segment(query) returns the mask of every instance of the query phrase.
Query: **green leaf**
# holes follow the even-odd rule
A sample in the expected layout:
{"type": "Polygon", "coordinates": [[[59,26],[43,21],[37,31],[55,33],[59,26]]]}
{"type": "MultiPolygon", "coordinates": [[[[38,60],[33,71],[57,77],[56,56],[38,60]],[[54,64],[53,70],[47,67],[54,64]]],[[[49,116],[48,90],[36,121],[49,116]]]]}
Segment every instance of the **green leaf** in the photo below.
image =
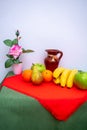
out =
{"type": "Polygon", "coordinates": [[[13,58],[13,56],[8,54],[6,56],[9,58],[13,58]]]}
{"type": "Polygon", "coordinates": [[[22,47],[23,53],[30,53],[35,51],[28,49],[26,50],[23,48],[22,47]]]}
{"type": "Polygon", "coordinates": [[[4,44],[10,47],[12,46],[12,40],[8,39],[7,39],[2,42],[6,43],[4,44]]]}
{"type": "Polygon", "coordinates": [[[15,59],[13,60],[14,64],[17,64],[22,63],[22,61],[21,63],[19,59],[15,59]]]}
{"type": "Polygon", "coordinates": [[[17,44],[18,44],[18,39],[14,39],[12,42],[12,45],[17,44]]]}
{"type": "Polygon", "coordinates": [[[11,67],[14,63],[12,59],[8,59],[5,63],[5,68],[7,68],[11,67]]]}

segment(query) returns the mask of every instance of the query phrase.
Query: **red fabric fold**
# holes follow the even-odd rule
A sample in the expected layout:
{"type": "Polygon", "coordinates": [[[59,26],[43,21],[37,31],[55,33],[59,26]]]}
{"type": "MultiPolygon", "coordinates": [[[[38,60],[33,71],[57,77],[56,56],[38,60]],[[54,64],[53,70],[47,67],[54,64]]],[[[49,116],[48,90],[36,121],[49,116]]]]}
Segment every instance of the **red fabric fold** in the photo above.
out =
{"type": "Polygon", "coordinates": [[[30,82],[25,82],[22,78],[21,74],[19,75],[17,75],[5,78],[5,79],[2,84],[2,86],[5,86],[9,88],[17,91],[32,97],[36,99],[41,103],[43,107],[47,109],[56,119],[61,120],[65,120],[69,118],[86,100],[87,102],[87,90],[82,90],[78,89],[74,86],[70,89],[69,89],[66,87],[62,88],[61,86],[56,85],[52,82],[48,83],[44,82],[40,85],[38,86],[32,84],[34,83],[30,82]]]}

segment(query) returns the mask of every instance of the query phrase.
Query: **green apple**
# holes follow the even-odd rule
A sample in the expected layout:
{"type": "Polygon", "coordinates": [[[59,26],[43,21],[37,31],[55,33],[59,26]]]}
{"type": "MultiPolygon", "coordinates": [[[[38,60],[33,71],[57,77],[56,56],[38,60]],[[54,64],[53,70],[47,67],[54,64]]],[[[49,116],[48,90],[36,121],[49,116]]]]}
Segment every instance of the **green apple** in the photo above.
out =
{"type": "Polygon", "coordinates": [[[46,69],[45,65],[40,63],[34,63],[36,64],[32,64],[31,68],[33,71],[34,66],[36,66],[39,71],[42,72],[46,69]]]}
{"type": "Polygon", "coordinates": [[[87,89],[87,72],[82,71],[78,71],[75,76],[74,79],[74,83],[78,88],[83,89],[87,89]]]}

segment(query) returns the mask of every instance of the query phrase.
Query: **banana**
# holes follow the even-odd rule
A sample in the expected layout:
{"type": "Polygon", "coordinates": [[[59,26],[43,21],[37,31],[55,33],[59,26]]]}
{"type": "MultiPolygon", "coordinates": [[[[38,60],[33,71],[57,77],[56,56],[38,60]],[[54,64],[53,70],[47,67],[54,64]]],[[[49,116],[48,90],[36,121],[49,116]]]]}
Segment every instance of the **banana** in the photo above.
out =
{"type": "Polygon", "coordinates": [[[70,69],[65,69],[61,75],[60,80],[60,85],[63,87],[67,86],[66,85],[67,80],[69,75],[71,71],[70,69]]]}
{"type": "Polygon", "coordinates": [[[77,69],[73,69],[72,71],[71,69],[71,72],[67,80],[67,84],[66,82],[68,88],[71,88],[73,86],[73,82],[75,74],[79,71],[77,69]]]}
{"type": "Polygon", "coordinates": [[[53,72],[53,78],[57,79],[64,70],[66,68],[60,67],[56,68],[53,72]]]}
{"type": "Polygon", "coordinates": [[[60,82],[60,77],[59,77],[55,79],[54,77],[53,81],[55,84],[59,84],[60,82]]]}
{"type": "Polygon", "coordinates": [[[63,87],[68,86],[66,87],[71,88],[73,86],[73,82],[75,74],[79,71],[77,69],[73,69],[71,70],[67,68],[61,67],[56,68],[53,72],[53,81],[55,84],[59,84],[63,87]]]}

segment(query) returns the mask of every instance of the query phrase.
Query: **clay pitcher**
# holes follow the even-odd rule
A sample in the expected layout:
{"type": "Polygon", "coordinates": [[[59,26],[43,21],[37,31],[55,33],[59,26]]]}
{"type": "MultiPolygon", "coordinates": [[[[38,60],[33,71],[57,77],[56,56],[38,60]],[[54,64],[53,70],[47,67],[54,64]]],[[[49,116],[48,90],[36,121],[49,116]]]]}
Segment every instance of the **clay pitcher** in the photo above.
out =
{"type": "Polygon", "coordinates": [[[60,59],[62,58],[63,54],[63,52],[59,50],[55,49],[46,49],[45,51],[47,52],[47,56],[44,60],[44,62],[47,70],[48,69],[52,71],[52,72],[58,67],[60,59]]]}

